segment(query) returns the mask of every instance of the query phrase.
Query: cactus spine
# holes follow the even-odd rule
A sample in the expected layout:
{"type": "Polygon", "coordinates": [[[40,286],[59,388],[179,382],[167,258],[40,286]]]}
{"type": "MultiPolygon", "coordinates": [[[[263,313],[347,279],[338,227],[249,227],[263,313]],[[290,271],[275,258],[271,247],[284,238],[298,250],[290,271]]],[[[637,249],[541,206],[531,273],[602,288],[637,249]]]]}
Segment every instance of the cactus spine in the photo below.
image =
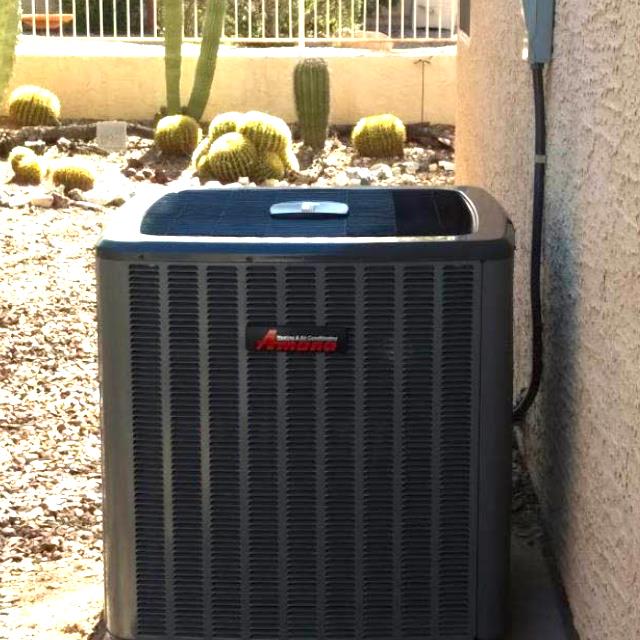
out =
{"type": "Polygon", "coordinates": [[[17,37],[19,31],[20,15],[20,4],[19,0],[4,0],[0,5],[0,103],[4,96],[4,94],[12,73],[15,56],[15,48],[17,37]]]}
{"type": "Polygon", "coordinates": [[[323,149],[327,136],[330,106],[330,84],[328,67],[325,61],[321,59],[304,59],[297,64],[294,71],[294,89],[296,108],[301,136],[305,144],[316,150],[323,149]]]}

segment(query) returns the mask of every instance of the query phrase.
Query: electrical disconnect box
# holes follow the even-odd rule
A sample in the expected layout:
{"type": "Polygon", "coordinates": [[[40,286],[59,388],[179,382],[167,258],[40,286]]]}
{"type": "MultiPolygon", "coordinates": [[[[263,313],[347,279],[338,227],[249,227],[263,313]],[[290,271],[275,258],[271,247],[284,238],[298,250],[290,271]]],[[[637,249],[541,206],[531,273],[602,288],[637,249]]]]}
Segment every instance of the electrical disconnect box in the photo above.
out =
{"type": "Polygon", "coordinates": [[[549,62],[552,56],[554,12],[555,4],[554,0],[523,0],[523,9],[528,36],[528,58],[530,63],[535,64],[543,64],[549,62]]]}

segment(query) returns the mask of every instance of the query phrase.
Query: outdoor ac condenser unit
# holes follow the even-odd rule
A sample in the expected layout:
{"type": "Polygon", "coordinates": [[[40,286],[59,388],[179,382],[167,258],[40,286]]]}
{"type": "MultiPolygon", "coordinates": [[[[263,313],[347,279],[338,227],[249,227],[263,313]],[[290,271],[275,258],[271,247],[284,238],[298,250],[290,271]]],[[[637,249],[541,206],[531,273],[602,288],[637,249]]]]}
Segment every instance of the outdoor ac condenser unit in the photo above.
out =
{"type": "Polygon", "coordinates": [[[496,202],[480,189],[366,189],[201,189],[167,194],[151,205],[135,199],[114,218],[97,248],[104,452],[104,518],[107,628],[113,637],[125,639],[299,640],[391,640],[499,638],[504,629],[509,537],[513,229],[496,202]]]}

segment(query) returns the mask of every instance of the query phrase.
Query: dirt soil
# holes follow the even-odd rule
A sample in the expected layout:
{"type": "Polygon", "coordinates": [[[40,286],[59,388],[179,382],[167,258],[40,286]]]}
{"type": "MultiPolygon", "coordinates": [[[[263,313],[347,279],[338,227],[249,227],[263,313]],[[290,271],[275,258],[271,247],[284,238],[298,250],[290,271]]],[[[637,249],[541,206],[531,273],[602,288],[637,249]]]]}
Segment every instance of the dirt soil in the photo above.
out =
{"type": "MultiPolygon", "coordinates": [[[[52,146],[40,145],[37,150],[49,161],[72,154],[85,154],[95,165],[98,177],[96,188],[75,201],[48,183],[27,188],[10,183],[12,172],[6,161],[0,161],[0,469],[0,640],[81,640],[101,635],[98,623],[102,606],[100,453],[93,246],[98,239],[105,216],[142,189],[163,190],[170,186],[198,184],[188,168],[189,159],[169,160],[160,157],[146,139],[130,138],[126,153],[105,155],[93,145],[62,141],[52,146]]],[[[363,179],[386,184],[450,184],[453,180],[453,151],[435,143],[434,148],[410,143],[404,160],[376,167],[380,163],[355,158],[352,148],[335,138],[319,158],[302,158],[308,173],[299,182],[326,184],[359,180],[363,169],[373,169],[363,179]]],[[[453,131],[438,132],[453,141],[453,131]]]]}

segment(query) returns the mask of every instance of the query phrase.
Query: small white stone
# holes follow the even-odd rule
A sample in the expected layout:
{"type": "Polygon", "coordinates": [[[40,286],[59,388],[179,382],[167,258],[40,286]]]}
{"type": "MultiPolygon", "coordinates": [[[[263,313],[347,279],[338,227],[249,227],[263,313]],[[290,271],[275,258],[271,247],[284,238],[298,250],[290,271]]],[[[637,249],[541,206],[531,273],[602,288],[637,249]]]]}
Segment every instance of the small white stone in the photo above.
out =
{"type": "Polygon", "coordinates": [[[223,186],[221,182],[214,180],[210,180],[212,181],[207,181],[204,185],[204,187],[209,188],[219,188],[223,186]]]}
{"type": "Polygon", "coordinates": [[[428,170],[430,172],[437,172],[439,167],[438,168],[438,164],[434,163],[430,164],[429,163],[428,170]]]}
{"type": "Polygon", "coordinates": [[[345,187],[350,184],[350,180],[346,173],[347,172],[339,172],[335,177],[334,182],[335,186],[340,187],[345,187]]]}
{"type": "Polygon", "coordinates": [[[370,171],[373,176],[377,179],[381,180],[390,179],[393,177],[393,172],[390,166],[386,164],[382,163],[377,163],[370,167],[370,171]]]}
{"type": "Polygon", "coordinates": [[[439,161],[439,165],[443,170],[448,171],[455,171],[455,163],[450,161],[444,160],[439,161]]]}
{"type": "Polygon", "coordinates": [[[407,174],[416,174],[420,168],[420,163],[413,161],[405,161],[400,166],[404,169],[407,174]]]}
{"type": "Polygon", "coordinates": [[[359,178],[351,178],[349,181],[349,185],[352,186],[361,186],[362,184],[362,180],[359,178]]]}
{"type": "Polygon", "coordinates": [[[417,179],[415,175],[407,174],[406,174],[402,176],[400,180],[401,184],[406,185],[414,185],[417,183],[417,179]]]}
{"type": "Polygon", "coordinates": [[[248,177],[244,176],[243,176],[238,179],[238,182],[240,185],[247,186],[250,184],[250,181],[248,177]]]}
{"type": "Polygon", "coordinates": [[[48,512],[54,513],[58,512],[62,510],[64,506],[64,501],[61,496],[51,495],[46,497],[43,503],[48,512]]]}

